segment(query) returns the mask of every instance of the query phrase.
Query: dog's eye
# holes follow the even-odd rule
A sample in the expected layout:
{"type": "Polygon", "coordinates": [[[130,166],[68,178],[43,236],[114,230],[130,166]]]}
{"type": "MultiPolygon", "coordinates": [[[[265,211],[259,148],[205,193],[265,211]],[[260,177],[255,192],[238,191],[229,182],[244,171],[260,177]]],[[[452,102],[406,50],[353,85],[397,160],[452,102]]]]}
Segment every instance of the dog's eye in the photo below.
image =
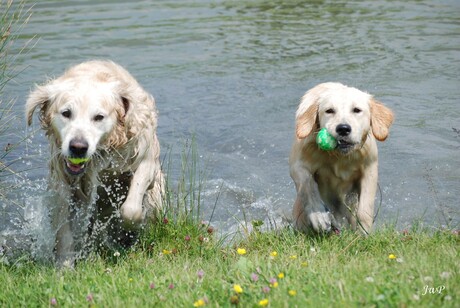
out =
{"type": "Polygon", "coordinates": [[[71,111],[68,109],[67,109],[63,111],[62,110],[61,115],[66,118],[70,118],[71,116],[71,111]]]}
{"type": "Polygon", "coordinates": [[[335,112],[336,111],[332,108],[328,109],[325,111],[327,114],[334,114],[335,112]]]}
{"type": "Polygon", "coordinates": [[[99,122],[103,120],[104,119],[104,115],[100,114],[99,114],[94,117],[94,121],[99,122]]]}
{"type": "Polygon", "coordinates": [[[355,113],[360,113],[363,111],[359,108],[354,108],[353,111],[355,113]]]}

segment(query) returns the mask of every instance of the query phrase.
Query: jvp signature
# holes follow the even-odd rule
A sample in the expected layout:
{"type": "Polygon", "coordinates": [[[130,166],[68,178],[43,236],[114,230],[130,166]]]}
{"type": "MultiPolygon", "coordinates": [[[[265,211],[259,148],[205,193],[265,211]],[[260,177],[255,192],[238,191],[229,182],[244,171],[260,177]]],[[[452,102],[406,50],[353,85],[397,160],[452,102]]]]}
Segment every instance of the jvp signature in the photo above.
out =
{"type": "Polygon", "coordinates": [[[444,285],[442,285],[435,287],[431,287],[427,285],[425,285],[424,288],[422,295],[433,294],[437,294],[441,295],[442,293],[446,288],[444,285]]]}

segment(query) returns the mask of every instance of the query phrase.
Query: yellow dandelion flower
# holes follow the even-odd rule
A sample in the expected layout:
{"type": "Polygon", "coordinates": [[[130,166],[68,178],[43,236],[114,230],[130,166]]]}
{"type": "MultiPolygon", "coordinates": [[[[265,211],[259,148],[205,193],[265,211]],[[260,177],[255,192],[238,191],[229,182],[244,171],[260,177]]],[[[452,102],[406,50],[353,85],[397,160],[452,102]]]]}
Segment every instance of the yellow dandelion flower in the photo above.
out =
{"type": "Polygon", "coordinates": [[[242,248],[238,248],[237,251],[237,252],[239,255],[243,255],[246,254],[246,249],[242,248]]]}
{"type": "Polygon", "coordinates": [[[269,285],[273,288],[277,288],[279,284],[277,281],[274,282],[269,285]]]}
{"type": "Polygon", "coordinates": [[[200,300],[195,301],[193,305],[195,307],[201,307],[206,305],[205,301],[202,299],[198,299],[200,300]]]}
{"type": "Polygon", "coordinates": [[[233,286],[234,291],[239,294],[244,292],[243,291],[243,290],[241,286],[242,285],[236,284],[233,286]]]}
{"type": "Polygon", "coordinates": [[[297,255],[293,255],[289,256],[289,259],[293,260],[297,259],[297,255]]]}
{"type": "Polygon", "coordinates": [[[267,299],[263,299],[259,301],[258,305],[262,307],[264,307],[268,306],[269,302],[269,300],[267,299]]]}
{"type": "Polygon", "coordinates": [[[162,251],[164,255],[168,255],[172,253],[172,251],[166,249],[162,249],[164,250],[162,251]]]}
{"type": "Polygon", "coordinates": [[[396,255],[392,254],[389,254],[388,258],[391,260],[393,260],[397,258],[396,255]]]}
{"type": "Polygon", "coordinates": [[[281,279],[283,279],[285,277],[284,272],[283,274],[282,272],[278,274],[278,278],[281,279]]]}
{"type": "Polygon", "coordinates": [[[297,291],[293,290],[289,290],[288,293],[291,297],[292,295],[292,297],[297,295],[297,291]]]}
{"type": "Polygon", "coordinates": [[[270,254],[271,257],[275,257],[279,254],[275,251],[272,251],[270,254]]]}
{"type": "Polygon", "coordinates": [[[303,267],[307,267],[308,266],[308,262],[304,261],[306,262],[302,262],[301,265],[303,267]]]}

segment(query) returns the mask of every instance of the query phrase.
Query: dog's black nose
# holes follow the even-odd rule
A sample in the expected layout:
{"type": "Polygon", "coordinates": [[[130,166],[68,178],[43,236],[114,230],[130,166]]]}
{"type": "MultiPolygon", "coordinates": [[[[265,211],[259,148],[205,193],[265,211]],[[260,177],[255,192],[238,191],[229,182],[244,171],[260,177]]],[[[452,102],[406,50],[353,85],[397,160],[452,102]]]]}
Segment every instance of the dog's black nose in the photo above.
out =
{"type": "Polygon", "coordinates": [[[339,136],[347,136],[351,133],[352,129],[350,125],[346,124],[338,124],[336,128],[336,132],[337,132],[339,136]]]}
{"type": "Polygon", "coordinates": [[[74,139],[70,141],[69,148],[72,157],[84,157],[86,154],[89,146],[86,140],[80,139],[74,139]]]}

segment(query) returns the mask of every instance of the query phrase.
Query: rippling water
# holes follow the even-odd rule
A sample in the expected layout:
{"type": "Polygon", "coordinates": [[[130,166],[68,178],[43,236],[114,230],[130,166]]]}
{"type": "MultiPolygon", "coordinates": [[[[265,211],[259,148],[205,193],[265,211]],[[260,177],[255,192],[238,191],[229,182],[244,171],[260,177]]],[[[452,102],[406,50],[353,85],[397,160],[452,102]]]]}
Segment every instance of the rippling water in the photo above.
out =
{"type": "MultiPolygon", "coordinates": [[[[216,198],[221,190],[213,223],[224,232],[232,231],[242,218],[280,222],[281,213],[289,212],[295,195],[294,186],[289,176],[287,161],[294,130],[294,114],[300,98],[306,90],[323,81],[339,81],[369,92],[396,112],[396,121],[386,142],[380,144],[380,167],[381,207],[377,224],[397,223],[403,227],[418,218],[432,226],[459,227],[460,159],[460,87],[459,80],[460,56],[460,3],[454,0],[426,1],[204,1],[197,1],[40,1],[32,7],[32,17],[21,33],[16,49],[35,36],[35,47],[17,57],[16,64],[23,71],[7,86],[4,98],[17,98],[15,109],[17,116],[14,133],[1,140],[0,146],[15,142],[26,134],[22,107],[33,84],[61,74],[69,66],[88,59],[109,58],[125,66],[156,99],[160,117],[158,133],[164,153],[171,151],[173,164],[179,165],[182,144],[195,135],[201,163],[208,166],[209,173],[205,190],[204,218],[208,218],[216,198]]],[[[10,160],[21,158],[14,166],[18,169],[27,169],[12,195],[13,200],[22,207],[40,209],[40,199],[45,195],[46,161],[48,157],[47,143],[42,133],[36,133],[30,142],[24,143],[7,156],[10,160]]],[[[9,219],[22,220],[22,210],[13,211],[4,203],[5,212],[2,229],[10,230],[9,219]]],[[[170,177],[175,181],[179,176],[173,171],[170,177]]]]}

